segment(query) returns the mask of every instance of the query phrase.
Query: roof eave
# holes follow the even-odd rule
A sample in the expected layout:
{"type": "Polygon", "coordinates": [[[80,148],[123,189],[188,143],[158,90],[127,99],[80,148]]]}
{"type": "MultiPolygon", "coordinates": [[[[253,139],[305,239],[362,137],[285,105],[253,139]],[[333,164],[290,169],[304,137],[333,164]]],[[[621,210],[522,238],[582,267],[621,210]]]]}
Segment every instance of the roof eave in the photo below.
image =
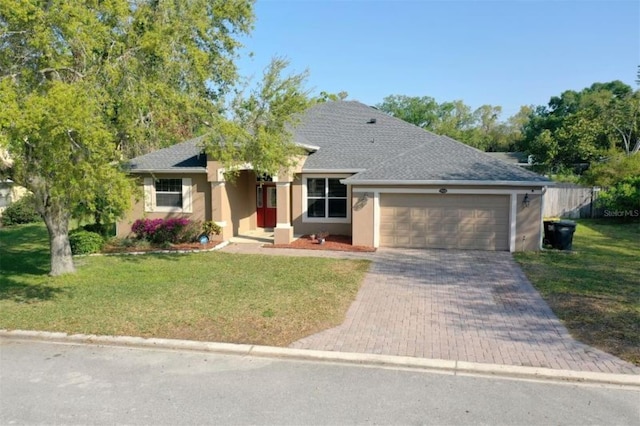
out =
{"type": "Polygon", "coordinates": [[[409,186],[426,185],[473,186],[539,186],[543,187],[548,186],[554,186],[554,181],[507,181],[485,180],[369,180],[348,178],[341,180],[341,183],[347,185],[405,185],[409,186]]]}
{"type": "Polygon", "coordinates": [[[311,153],[316,152],[321,149],[320,148],[320,147],[315,145],[300,143],[296,143],[296,146],[302,148],[311,153]]]}
{"type": "Polygon", "coordinates": [[[202,173],[206,174],[207,172],[206,168],[202,167],[197,167],[193,168],[180,168],[158,169],[129,169],[128,172],[131,173],[160,173],[171,174],[198,173],[202,173]]]}
{"type": "Polygon", "coordinates": [[[302,173],[325,173],[329,174],[344,173],[349,173],[353,174],[362,172],[367,169],[353,168],[349,169],[347,168],[343,169],[321,168],[304,168],[303,166],[302,173]]]}

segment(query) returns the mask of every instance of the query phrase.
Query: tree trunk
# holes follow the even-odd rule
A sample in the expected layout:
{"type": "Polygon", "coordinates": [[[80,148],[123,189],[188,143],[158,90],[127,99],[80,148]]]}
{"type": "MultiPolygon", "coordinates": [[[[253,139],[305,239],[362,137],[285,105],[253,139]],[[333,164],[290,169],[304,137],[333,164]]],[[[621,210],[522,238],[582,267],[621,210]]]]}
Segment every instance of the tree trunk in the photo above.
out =
{"type": "Polygon", "coordinates": [[[69,216],[63,209],[58,206],[53,206],[49,205],[44,208],[43,217],[49,233],[50,241],[50,250],[51,266],[50,275],[55,276],[67,273],[71,273],[75,272],[69,240],[68,234],[69,216]]]}

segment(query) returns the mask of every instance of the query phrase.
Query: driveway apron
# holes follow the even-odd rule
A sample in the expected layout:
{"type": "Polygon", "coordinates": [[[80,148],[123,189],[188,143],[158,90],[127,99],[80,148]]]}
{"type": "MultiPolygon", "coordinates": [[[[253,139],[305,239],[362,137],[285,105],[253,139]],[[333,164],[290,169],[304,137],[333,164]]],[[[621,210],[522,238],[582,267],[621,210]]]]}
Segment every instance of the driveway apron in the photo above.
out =
{"type": "Polygon", "coordinates": [[[614,373],[640,373],[640,369],[616,357],[575,340],[532,286],[509,252],[477,251],[381,249],[372,258],[374,262],[342,325],[305,338],[293,343],[290,347],[322,350],[382,354],[499,364],[614,373]]]}

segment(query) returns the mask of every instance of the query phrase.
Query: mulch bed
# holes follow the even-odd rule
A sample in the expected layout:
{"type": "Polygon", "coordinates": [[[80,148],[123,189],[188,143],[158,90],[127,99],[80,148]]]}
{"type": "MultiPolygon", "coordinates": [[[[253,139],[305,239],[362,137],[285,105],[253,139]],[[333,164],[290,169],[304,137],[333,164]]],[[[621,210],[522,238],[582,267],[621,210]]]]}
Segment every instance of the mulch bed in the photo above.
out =
{"type": "Polygon", "coordinates": [[[102,253],[110,254],[119,253],[150,252],[164,251],[169,252],[173,251],[200,250],[210,250],[222,242],[219,240],[212,240],[206,244],[202,244],[198,242],[177,244],[173,244],[169,247],[157,246],[123,246],[107,245],[103,248],[102,253]]]}
{"type": "Polygon", "coordinates": [[[289,244],[267,244],[262,247],[269,248],[291,248],[298,249],[321,250],[346,251],[353,252],[374,252],[377,250],[373,247],[361,246],[356,246],[352,245],[352,239],[350,236],[336,235],[330,235],[326,238],[324,243],[321,245],[317,239],[312,239],[309,235],[305,235],[289,244]]]}

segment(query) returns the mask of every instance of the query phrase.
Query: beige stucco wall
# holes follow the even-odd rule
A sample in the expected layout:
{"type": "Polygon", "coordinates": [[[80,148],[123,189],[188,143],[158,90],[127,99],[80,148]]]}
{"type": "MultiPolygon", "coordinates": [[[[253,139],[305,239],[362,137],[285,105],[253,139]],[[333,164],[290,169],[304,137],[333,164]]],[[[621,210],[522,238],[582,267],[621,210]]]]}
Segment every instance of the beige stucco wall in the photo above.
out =
{"type": "Polygon", "coordinates": [[[227,195],[229,199],[230,215],[230,221],[234,235],[246,231],[256,228],[256,177],[254,171],[244,170],[239,173],[234,180],[226,182],[227,195]]]}
{"type": "Polygon", "coordinates": [[[370,192],[362,192],[355,190],[352,193],[352,245],[374,247],[374,194],[370,192]]]}
{"type": "Polygon", "coordinates": [[[132,197],[131,208],[126,214],[124,218],[117,222],[116,227],[116,236],[120,238],[127,237],[131,232],[131,226],[137,219],[146,218],[153,219],[160,218],[183,217],[187,218],[193,221],[201,221],[211,220],[211,194],[210,185],[205,174],[187,174],[183,175],[169,174],[154,174],[153,178],[192,178],[192,184],[191,194],[192,200],[192,213],[144,212],[143,184],[144,178],[153,176],[150,174],[143,174],[145,175],[136,176],[138,193],[132,197]]]}
{"type": "Polygon", "coordinates": [[[541,208],[543,195],[533,194],[529,194],[529,207],[522,206],[524,195],[517,195],[517,202],[516,229],[516,251],[532,251],[539,250],[542,230],[542,215],[541,208]]]}

